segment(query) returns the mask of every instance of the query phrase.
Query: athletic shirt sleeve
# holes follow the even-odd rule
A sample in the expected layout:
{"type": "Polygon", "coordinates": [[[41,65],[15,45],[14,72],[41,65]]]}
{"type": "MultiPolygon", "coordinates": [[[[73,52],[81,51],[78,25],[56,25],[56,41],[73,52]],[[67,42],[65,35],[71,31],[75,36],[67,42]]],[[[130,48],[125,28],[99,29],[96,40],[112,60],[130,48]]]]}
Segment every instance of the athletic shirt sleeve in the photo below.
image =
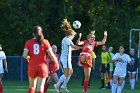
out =
{"type": "Polygon", "coordinates": [[[117,53],[113,56],[112,60],[116,59],[118,55],[118,53],[117,53]]]}
{"type": "Polygon", "coordinates": [[[24,49],[29,49],[29,41],[30,40],[26,41],[24,49]]]}
{"type": "Polygon", "coordinates": [[[2,50],[3,57],[2,55],[2,59],[6,59],[6,56],[4,52],[2,50]]]}
{"type": "Polygon", "coordinates": [[[126,54],[128,63],[131,61],[131,60],[130,56],[126,54]]]}
{"type": "Polygon", "coordinates": [[[69,39],[67,39],[67,43],[66,41],[67,45],[74,45],[72,41],[69,39]]]}

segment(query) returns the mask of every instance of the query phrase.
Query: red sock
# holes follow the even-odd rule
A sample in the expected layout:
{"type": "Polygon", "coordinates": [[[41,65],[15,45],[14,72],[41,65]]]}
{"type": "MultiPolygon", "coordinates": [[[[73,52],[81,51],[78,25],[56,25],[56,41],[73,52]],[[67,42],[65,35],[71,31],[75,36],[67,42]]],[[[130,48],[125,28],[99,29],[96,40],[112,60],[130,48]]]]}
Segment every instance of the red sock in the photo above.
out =
{"type": "Polygon", "coordinates": [[[3,93],[3,89],[2,82],[0,82],[0,93],[3,93]]]}
{"type": "Polygon", "coordinates": [[[49,86],[49,84],[47,83],[45,83],[44,88],[44,93],[46,93],[49,86]]]}
{"type": "Polygon", "coordinates": [[[38,93],[42,93],[44,92],[38,91],[38,93]]]}
{"type": "Polygon", "coordinates": [[[88,81],[86,80],[84,80],[84,92],[87,92],[88,86],[88,81]]]}
{"type": "Polygon", "coordinates": [[[35,93],[35,89],[31,88],[29,88],[28,91],[28,93],[35,93]]]}

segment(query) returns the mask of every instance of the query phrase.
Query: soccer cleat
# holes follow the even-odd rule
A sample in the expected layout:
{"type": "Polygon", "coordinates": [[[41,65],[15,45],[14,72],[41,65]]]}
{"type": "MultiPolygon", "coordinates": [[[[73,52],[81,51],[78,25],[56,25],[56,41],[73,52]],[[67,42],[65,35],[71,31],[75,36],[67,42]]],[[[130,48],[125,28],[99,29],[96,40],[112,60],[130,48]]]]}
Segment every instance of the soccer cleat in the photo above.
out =
{"type": "Polygon", "coordinates": [[[83,92],[81,93],[88,93],[83,90],[83,92]]]}
{"type": "Polygon", "coordinates": [[[55,90],[59,93],[60,92],[59,89],[55,83],[54,86],[55,90]]]}
{"type": "Polygon", "coordinates": [[[68,87],[65,87],[63,84],[61,87],[64,91],[68,92],[70,91],[66,88],[68,87]]]}

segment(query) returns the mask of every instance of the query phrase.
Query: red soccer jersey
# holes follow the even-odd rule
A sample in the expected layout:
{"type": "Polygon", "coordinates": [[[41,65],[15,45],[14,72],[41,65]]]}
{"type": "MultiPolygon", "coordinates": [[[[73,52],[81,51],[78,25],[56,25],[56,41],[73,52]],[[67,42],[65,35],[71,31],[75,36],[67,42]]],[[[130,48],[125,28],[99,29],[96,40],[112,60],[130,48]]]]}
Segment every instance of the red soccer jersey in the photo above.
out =
{"type": "Polygon", "coordinates": [[[82,52],[91,53],[94,51],[94,48],[97,44],[97,42],[92,42],[90,45],[88,41],[89,40],[84,40],[83,43],[84,41],[82,52]]]}
{"type": "Polygon", "coordinates": [[[42,63],[46,63],[46,51],[50,48],[51,48],[50,44],[48,40],[44,39],[43,38],[43,42],[42,40],[43,44],[39,45],[37,41],[35,40],[37,39],[31,39],[27,41],[25,45],[25,49],[26,47],[29,51],[29,55],[30,57],[29,61],[31,65],[33,63],[34,65],[34,63],[38,64],[42,63]]]}

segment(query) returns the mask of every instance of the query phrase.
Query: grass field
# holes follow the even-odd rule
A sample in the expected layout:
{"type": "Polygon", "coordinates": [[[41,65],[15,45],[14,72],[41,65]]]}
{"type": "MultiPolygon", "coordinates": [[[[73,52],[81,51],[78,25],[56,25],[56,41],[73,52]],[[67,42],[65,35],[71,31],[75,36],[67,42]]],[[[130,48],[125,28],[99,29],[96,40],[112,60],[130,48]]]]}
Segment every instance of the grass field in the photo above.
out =
{"type": "MultiPolygon", "coordinates": [[[[4,93],[27,93],[28,83],[28,81],[21,82],[19,81],[3,81],[4,89],[4,93]]],[[[88,93],[111,93],[111,90],[109,89],[105,89],[103,90],[99,89],[100,85],[100,81],[96,80],[95,81],[91,81],[91,85],[88,90],[88,93]]],[[[82,91],[81,80],[70,80],[69,85],[68,83],[68,88],[70,91],[70,93],[82,93],[82,91]]],[[[131,90],[129,84],[129,83],[126,79],[126,83],[124,89],[122,93],[140,93],[140,82],[137,82],[136,85],[135,90],[131,90]]],[[[48,92],[46,93],[56,93],[53,87],[53,83],[54,84],[52,81],[51,87],[50,85],[48,92]]],[[[66,93],[63,91],[62,89],[62,93],[66,93]]]]}

